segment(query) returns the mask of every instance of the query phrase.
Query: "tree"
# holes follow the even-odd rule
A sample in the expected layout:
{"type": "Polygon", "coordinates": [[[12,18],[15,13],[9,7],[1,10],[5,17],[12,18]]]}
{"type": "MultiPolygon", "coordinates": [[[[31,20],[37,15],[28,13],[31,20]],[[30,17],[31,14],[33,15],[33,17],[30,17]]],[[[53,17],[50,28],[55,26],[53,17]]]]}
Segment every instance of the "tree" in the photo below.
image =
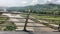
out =
{"type": "Polygon", "coordinates": [[[25,25],[23,31],[27,31],[27,29],[26,29],[29,17],[29,16],[31,12],[28,8],[28,12],[29,11],[26,18],[25,25]]]}

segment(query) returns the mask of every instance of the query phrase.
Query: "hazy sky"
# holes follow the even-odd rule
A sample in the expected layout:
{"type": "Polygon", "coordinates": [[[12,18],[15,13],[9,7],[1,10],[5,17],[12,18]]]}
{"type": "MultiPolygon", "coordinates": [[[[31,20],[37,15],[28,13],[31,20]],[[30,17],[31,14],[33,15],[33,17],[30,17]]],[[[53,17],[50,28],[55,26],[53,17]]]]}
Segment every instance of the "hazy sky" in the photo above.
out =
{"type": "Polygon", "coordinates": [[[60,4],[60,0],[0,0],[0,6],[10,6],[8,7],[13,6],[24,6],[31,5],[40,4],[44,4],[48,2],[48,3],[52,2],[50,3],[60,4]]]}

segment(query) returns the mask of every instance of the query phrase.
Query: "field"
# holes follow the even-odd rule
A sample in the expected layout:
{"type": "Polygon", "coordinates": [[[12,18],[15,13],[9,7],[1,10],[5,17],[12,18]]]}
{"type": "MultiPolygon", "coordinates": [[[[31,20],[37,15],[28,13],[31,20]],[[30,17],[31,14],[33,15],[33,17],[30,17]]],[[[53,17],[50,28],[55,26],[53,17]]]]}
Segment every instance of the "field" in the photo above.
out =
{"type": "Polygon", "coordinates": [[[31,16],[32,16],[39,19],[47,19],[56,20],[60,20],[60,16],[56,16],[52,15],[53,16],[47,15],[43,15],[31,14],[31,16]]]}
{"type": "Polygon", "coordinates": [[[14,23],[14,22],[7,21],[9,20],[9,17],[5,15],[6,16],[2,15],[0,17],[0,31],[11,31],[16,29],[16,27],[14,23]]]}
{"type": "Polygon", "coordinates": [[[35,19],[44,20],[50,23],[55,24],[60,24],[60,16],[56,16],[52,15],[53,16],[47,15],[43,15],[31,14],[31,16],[37,18],[35,19]]]}
{"type": "MultiPolygon", "coordinates": [[[[60,16],[58,16],[50,15],[52,16],[48,15],[40,15],[32,13],[29,15],[39,20],[43,20],[48,22],[50,24],[60,24],[60,16]]],[[[20,15],[26,18],[27,15],[24,14],[20,15]]]]}

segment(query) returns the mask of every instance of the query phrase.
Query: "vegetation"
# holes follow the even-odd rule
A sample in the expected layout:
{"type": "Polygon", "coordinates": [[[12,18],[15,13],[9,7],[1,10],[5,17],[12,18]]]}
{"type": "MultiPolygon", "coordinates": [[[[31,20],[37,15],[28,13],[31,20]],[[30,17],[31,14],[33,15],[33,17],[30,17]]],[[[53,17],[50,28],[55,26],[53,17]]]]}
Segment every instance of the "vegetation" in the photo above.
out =
{"type": "Polygon", "coordinates": [[[1,26],[8,20],[8,17],[7,16],[3,17],[3,15],[0,15],[0,30],[2,30],[6,27],[1,26]]]}
{"type": "MultiPolygon", "coordinates": [[[[56,4],[48,4],[40,5],[38,4],[34,6],[29,6],[23,7],[26,9],[22,12],[27,13],[29,11],[24,11],[28,9],[26,8],[30,8],[32,14],[30,15],[38,19],[47,21],[48,22],[54,24],[60,24],[60,5],[56,4]]],[[[21,15],[25,17],[27,17],[23,15],[25,14],[21,15]]]]}
{"type": "Polygon", "coordinates": [[[0,12],[0,15],[2,15],[2,12],[0,12]]]}
{"type": "Polygon", "coordinates": [[[60,16],[53,16],[47,15],[43,15],[31,14],[31,16],[35,17],[37,19],[46,21],[53,24],[60,24],[60,16]]]}
{"type": "Polygon", "coordinates": [[[16,24],[15,26],[14,22],[9,22],[4,30],[7,31],[12,31],[16,29],[16,24]]]}
{"type": "MultiPolygon", "coordinates": [[[[20,12],[27,13],[28,11],[26,11],[28,7],[29,8],[32,14],[30,15],[36,18],[41,20],[44,20],[46,21],[53,24],[60,24],[60,5],[59,4],[44,4],[44,5],[39,5],[39,4],[33,6],[25,6],[25,7],[10,7],[6,10],[10,12],[12,11],[20,11],[20,12]]],[[[12,29],[10,29],[9,27],[11,27],[11,26],[7,27],[8,28],[8,30],[10,29],[11,31],[12,29]]],[[[22,16],[26,17],[23,14],[22,16]]],[[[13,29],[14,29],[14,28],[13,29]]]]}
{"type": "MultiPolygon", "coordinates": [[[[49,15],[45,15],[41,14],[32,13],[29,15],[37,19],[38,20],[43,20],[49,22],[49,24],[60,24],[60,16],[49,15]]],[[[27,15],[25,14],[21,14],[21,16],[26,18],[27,15]]],[[[35,19],[35,21],[36,21],[36,20],[35,19]]]]}
{"type": "Polygon", "coordinates": [[[58,4],[45,4],[41,5],[37,4],[38,5],[31,6],[19,7],[11,7],[6,10],[10,11],[14,10],[15,11],[25,12],[29,12],[27,11],[26,11],[28,7],[30,9],[32,13],[41,14],[49,14],[56,15],[60,15],[60,5],[58,4]]]}
{"type": "Polygon", "coordinates": [[[0,17],[0,24],[2,24],[9,19],[7,18],[9,17],[0,17]]]}
{"type": "Polygon", "coordinates": [[[12,31],[16,29],[16,25],[12,22],[10,22],[6,21],[10,19],[9,18],[8,16],[1,15],[0,18],[0,31],[12,31]]]}

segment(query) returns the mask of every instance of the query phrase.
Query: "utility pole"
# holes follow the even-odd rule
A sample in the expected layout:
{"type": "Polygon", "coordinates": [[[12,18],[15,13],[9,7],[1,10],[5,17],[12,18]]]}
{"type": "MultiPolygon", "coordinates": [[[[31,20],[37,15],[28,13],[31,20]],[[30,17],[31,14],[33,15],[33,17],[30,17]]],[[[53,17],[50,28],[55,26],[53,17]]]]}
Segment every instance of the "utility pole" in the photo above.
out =
{"type": "Polygon", "coordinates": [[[25,23],[23,31],[27,31],[27,29],[26,29],[29,17],[30,13],[31,13],[30,9],[27,10],[30,12],[28,12],[25,23]]]}

